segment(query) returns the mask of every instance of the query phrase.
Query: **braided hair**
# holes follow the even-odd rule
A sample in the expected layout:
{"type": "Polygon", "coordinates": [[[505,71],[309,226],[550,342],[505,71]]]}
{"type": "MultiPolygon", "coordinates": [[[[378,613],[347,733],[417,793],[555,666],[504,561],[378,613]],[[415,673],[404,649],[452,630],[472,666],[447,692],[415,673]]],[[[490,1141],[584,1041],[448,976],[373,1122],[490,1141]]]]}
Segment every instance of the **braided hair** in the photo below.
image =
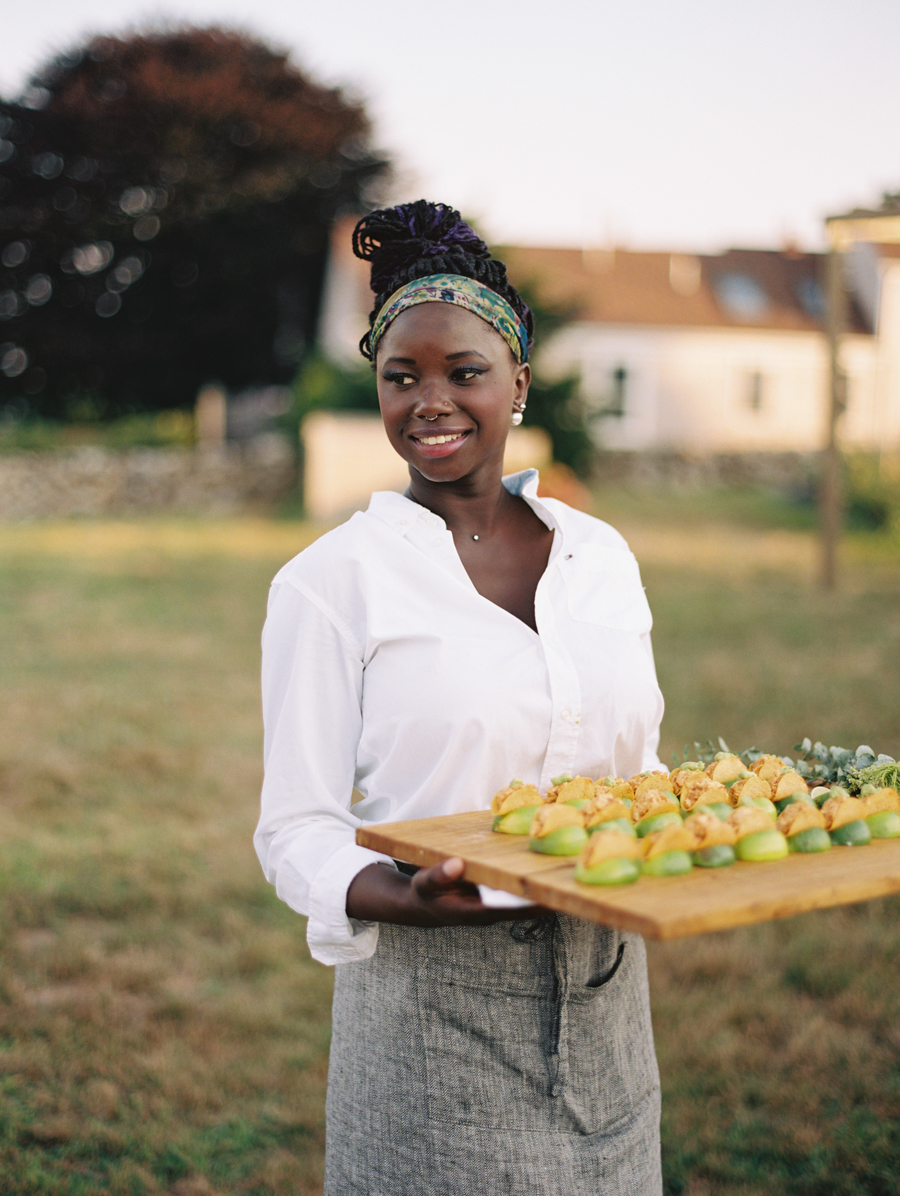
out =
{"type": "Polygon", "coordinates": [[[510,305],[521,320],[527,332],[529,351],[533,341],[533,318],[530,310],[508,280],[505,264],[491,256],[487,246],[461,217],[458,211],[444,204],[420,200],[391,208],[374,210],[358,222],[353,234],[353,249],[356,256],[371,263],[371,288],[377,297],[369,319],[370,330],[360,340],[360,352],[370,361],[375,360],[370,338],[375,319],[383,306],[395,291],[418,278],[441,273],[463,275],[491,289],[510,305]]]}

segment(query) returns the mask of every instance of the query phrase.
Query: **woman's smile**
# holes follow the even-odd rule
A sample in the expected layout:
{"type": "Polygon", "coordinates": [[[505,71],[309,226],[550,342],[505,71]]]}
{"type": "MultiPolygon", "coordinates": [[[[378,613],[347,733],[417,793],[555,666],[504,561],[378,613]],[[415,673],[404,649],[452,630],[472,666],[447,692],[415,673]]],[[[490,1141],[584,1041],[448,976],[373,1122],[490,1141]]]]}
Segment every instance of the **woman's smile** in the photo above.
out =
{"type": "Polygon", "coordinates": [[[421,453],[430,458],[434,458],[446,456],[456,451],[463,443],[469,434],[468,431],[449,431],[440,433],[430,432],[423,434],[410,434],[410,439],[416,443],[421,453]]]}

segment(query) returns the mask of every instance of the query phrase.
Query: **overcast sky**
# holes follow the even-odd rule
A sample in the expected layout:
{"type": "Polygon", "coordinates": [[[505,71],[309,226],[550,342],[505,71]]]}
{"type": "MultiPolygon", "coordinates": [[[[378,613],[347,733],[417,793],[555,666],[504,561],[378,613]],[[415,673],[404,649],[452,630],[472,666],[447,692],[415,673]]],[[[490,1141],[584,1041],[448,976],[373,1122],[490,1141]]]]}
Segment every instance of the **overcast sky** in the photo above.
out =
{"type": "Polygon", "coordinates": [[[457,206],[495,241],[571,245],[613,243],[632,248],[720,249],[733,246],[821,245],[824,215],[878,202],[884,189],[900,190],[900,91],[896,82],[900,32],[900,0],[630,0],[451,0],[443,5],[424,0],[339,0],[286,4],[284,0],[177,0],[158,7],[139,0],[6,0],[0,46],[0,93],[14,99],[35,67],[93,33],[117,33],[160,20],[236,26],[290,50],[294,61],[323,82],[340,84],[365,99],[379,146],[391,154],[399,168],[396,198],[431,197],[457,206]]]}

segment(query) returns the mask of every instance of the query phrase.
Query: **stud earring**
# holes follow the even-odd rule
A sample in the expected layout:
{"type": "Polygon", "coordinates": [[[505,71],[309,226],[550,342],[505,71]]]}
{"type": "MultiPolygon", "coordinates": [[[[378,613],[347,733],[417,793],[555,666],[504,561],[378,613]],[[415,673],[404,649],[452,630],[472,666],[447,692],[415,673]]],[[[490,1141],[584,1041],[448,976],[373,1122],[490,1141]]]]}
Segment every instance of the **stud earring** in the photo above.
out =
{"type": "Polygon", "coordinates": [[[523,420],[523,412],[520,410],[515,410],[512,415],[511,420],[512,425],[517,426],[521,424],[523,420]]]}

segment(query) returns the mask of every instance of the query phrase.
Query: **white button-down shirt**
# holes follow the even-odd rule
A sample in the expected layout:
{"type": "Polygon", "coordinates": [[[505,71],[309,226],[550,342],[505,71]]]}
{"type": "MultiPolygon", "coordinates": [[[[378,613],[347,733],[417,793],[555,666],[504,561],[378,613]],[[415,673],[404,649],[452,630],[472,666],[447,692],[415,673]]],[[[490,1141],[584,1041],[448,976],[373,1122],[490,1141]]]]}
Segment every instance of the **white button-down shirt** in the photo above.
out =
{"type": "Polygon", "coordinates": [[[263,639],[262,687],[265,734],[265,777],[255,845],[265,872],[281,898],[308,918],[308,940],[313,957],[328,964],[365,958],[376,949],[378,926],[346,917],[346,890],[360,869],[385,857],[355,844],[357,826],[489,808],[493,794],[516,777],[545,789],[556,774],[627,776],[659,764],[656,754],[663,707],[650,648],[651,617],[635,560],[621,536],[606,524],[552,499],[538,499],[535,470],[503,479],[554,532],[551,555],[534,597],[537,632],[477,592],[457,555],[452,535],[440,518],[398,493],[375,493],[367,510],[325,535],[281,569],[273,581],[263,639]],[[364,796],[351,808],[353,786],[364,796]]]}

